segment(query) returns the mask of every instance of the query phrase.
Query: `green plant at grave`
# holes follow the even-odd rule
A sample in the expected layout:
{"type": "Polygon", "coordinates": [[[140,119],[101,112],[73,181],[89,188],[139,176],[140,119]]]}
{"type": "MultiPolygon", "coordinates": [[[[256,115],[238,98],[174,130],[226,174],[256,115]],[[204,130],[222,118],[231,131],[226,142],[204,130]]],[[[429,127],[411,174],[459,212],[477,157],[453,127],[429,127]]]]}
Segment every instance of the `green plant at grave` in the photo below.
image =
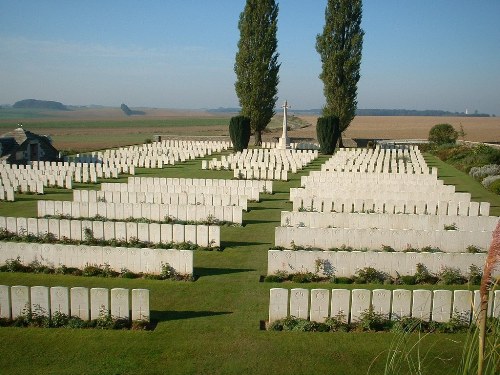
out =
{"type": "Polygon", "coordinates": [[[458,284],[463,284],[467,281],[465,277],[463,276],[458,268],[457,268],[445,266],[441,268],[441,269],[436,275],[438,279],[438,283],[441,284],[449,285],[458,284]]]}
{"type": "Polygon", "coordinates": [[[282,281],[288,280],[289,276],[287,272],[285,271],[276,271],[275,274],[267,275],[264,279],[265,282],[284,282],[282,281]]]}
{"type": "Polygon", "coordinates": [[[392,247],[388,245],[383,245],[382,243],[382,251],[387,252],[393,252],[395,251],[393,247],[392,249],[392,247]]]}
{"type": "Polygon", "coordinates": [[[477,246],[473,245],[468,245],[466,249],[467,253],[485,253],[485,250],[477,246]]]}
{"type": "Polygon", "coordinates": [[[373,307],[374,306],[370,305],[369,309],[365,310],[361,313],[358,321],[356,324],[356,331],[380,331],[389,330],[391,326],[391,322],[387,315],[385,314],[374,311],[373,307]]]}
{"type": "Polygon", "coordinates": [[[430,273],[424,264],[420,263],[417,263],[416,268],[415,275],[414,273],[416,283],[418,284],[431,283],[431,284],[435,283],[435,282],[437,278],[430,273]]]}
{"type": "Polygon", "coordinates": [[[235,116],[230,119],[229,129],[229,133],[233,146],[234,151],[240,152],[247,148],[250,138],[251,133],[250,118],[243,116],[235,116]]]}
{"type": "Polygon", "coordinates": [[[445,223],[444,228],[444,230],[447,231],[454,230],[458,230],[458,228],[456,224],[457,223],[452,223],[454,224],[446,225],[445,223]]]}
{"type": "Polygon", "coordinates": [[[481,268],[475,265],[470,265],[469,270],[468,277],[467,277],[469,285],[480,285],[482,279],[483,273],[481,268]]]}
{"type": "Polygon", "coordinates": [[[364,267],[366,268],[358,269],[354,277],[354,282],[359,284],[372,283],[383,283],[391,280],[391,276],[386,273],[378,270],[372,267],[364,267]]]}
{"type": "Polygon", "coordinates": [[[350,329],[346,316],[342,312],[338,312],[338,314],[332,317],[328,317],[325,321],[324,324],[328,327],[328,331],[331,332],[348,332],[350,329]]]}
{"type": "Polygon", "coordinates": [[[322,154],[327,155],[332,155],[334,151],[340,136],[339,122],[339,118],[335,116],[330,116],[326,117],[318,117],[316,128],[317,138],[320,145],[320,150],[322,154]]]}
{"type": "Polygon", "coordinates": [[[296,273],[291,275],[291,281],[297,283],[308,283],[318,281],[321,279],[318,275],[311,272],[306,272],[304,273],[296,273]]]}

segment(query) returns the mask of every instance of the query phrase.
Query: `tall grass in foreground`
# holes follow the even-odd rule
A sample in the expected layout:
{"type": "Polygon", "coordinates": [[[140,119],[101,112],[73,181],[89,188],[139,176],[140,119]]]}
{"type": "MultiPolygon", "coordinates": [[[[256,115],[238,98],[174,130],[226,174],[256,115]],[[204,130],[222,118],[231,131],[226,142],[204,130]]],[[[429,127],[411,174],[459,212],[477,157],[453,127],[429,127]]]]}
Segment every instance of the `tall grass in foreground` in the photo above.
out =
{"type": "MultiPolygon", "coordinates": [[[[491,357],[499,359],[498,352],[499,346],[494,346],[490,349],[486,340],[491,338],[491,334],[487,337],[486,327],[487,325],[487,314],[489,293],[490,289],[494,290],[497,284],[496,281],[492,287],[492,275],[495,268],[500,262],[500,222],[499,222],[493,234],[492,242],[489,249],[480,288],[480,294],[481,298],[480,309],[478,317],[478,357],[477,374],[481,375],[485,374],[484,369],[489,368],[491,357]],[[488,349],[493,350],[492,353],[486,350],[488,349]]],[[[498,360],[493,364],[493,372],[496,366],[500,370],[500,360],[498,360]]],[[[498,342],[498,337],[494,337],[493,338],[494,343],[498,342]]],[[[498,329],[492,333],[496,333],[498,335],[498,329]]]]}
{"type": "MultiPolygon", "coordinates": [[[[487,318],[488,301],[490,291],[494,292],[498,287],[498,278],[493,282],[492,274],[496,267],[500,266],[500,221],[494,232],[484,269],[480,290],[481,300],[479,311],[474,312],[472,323],[463,344],[463,353],[457,375],[500,375],[500,318],[487,318]]],[[[452,359],[441,358],[433,350],[436,344],[433,345],[424,352],[422,352],[423,341],[429,333],[417,335],[414,331],[418,331],[418,322],[416,324],[396,333],[388,350],[383,375],[405,374],[412,375],[424,375],[433,373],[432,367],[437,365],[436,360],[441,361],[441,366],[452,359]]],[[[378,358],[377,356],[368,370],[368,375],[373,364],[378,358]]]]}

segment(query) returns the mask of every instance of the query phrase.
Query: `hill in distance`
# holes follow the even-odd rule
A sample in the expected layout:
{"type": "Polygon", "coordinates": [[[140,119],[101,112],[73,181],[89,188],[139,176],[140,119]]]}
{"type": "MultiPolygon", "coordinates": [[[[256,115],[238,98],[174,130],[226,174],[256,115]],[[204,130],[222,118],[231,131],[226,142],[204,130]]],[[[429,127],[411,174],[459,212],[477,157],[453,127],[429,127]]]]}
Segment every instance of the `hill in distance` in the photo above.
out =
{"type": "Polygon", "coordinates": [[[25,99],[17,102],[11,108],[22,109],[43,109],[61,111],[68,111],[69,109],[63,104],[59,102],[55,101],[51,101],[31,99],[25,99]]]}

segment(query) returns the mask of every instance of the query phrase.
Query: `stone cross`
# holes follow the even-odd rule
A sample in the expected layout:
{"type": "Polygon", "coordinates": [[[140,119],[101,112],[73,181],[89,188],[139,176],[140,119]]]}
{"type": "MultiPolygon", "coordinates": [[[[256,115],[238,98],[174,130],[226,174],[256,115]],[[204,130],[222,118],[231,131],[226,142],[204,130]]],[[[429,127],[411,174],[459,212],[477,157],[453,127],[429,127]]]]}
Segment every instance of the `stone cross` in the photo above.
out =
{"type": "Polygon", "coordinates": [[[280,149],[285,149],[289,148],[290,144],[290,140],[287,135],[287,112],[288,108],[292,108],[288,105],[286,99],[285,102],[283,106],[282,105],[283,111],[283,125],[282,136],[279,141],[279,145],[278,145],[280,149]]]}

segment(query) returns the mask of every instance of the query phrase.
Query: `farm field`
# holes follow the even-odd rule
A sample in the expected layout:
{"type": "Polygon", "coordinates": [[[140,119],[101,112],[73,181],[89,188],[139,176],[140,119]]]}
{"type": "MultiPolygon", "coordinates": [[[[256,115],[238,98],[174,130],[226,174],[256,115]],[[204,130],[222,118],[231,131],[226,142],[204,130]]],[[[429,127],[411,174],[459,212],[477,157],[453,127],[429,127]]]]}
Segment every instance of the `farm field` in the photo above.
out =
{"type": "MultiPolygon", "coordinates": [[[[280,210],[291,210],[288,193],[290,188],[299,186],[301,176],[318,169],[328,158],[322,156],[298,174],[291,176],[290,182],[273,182],[274,195],[262,195],[262,202],[249,204],[249,212],[243,214],[243,227],[223,227],[221,233],[222,252],[195,252],[194,264],[197,280],[193,282],[138,280],[12,273],[0,273],[0,285],[25,285],[146,288],[151,292],[151,318],[157,324],[153,331],[123,331],[22,328],[0,328],[0,374],[24,374],[36,370],[37,374],[266,374],[367,374],[383,374],[387,352],[395,336],[391,333],[323,333],[269,332],[259,329],[268,316],[269,289],[274,287],[337,288],[355,288],[361,286],[317,283],[305,284],[279,284],[258,282],[267,270],[267,251],[274,242],[274,228],[280,223],[280,210]]],[[[55,142],[76,149],[95,149],[103,137],[102,147],[109,147],[106,142],[141,142],[152,135],[149,130],[172,134],[199,135],[200,128],[210,135],[227,134],[228,117],[191,116],[139,120],[96,119],[92,122],[80,119],[23,121],[26,127],[37,132],[52,134],[55,142]]],[[[430,334],[423,339],[421,351],[427,354],[423,374],[454,374],[462,356],[462,345],[467,335],[430,334]]],[[[457,191],[470,191],[474,200],[491,202],[491,215],[500,215],[500,198],[490,193],[470,177],[429,155],[425,155],[429,166],[438,166],[440,178],[457,186],[457,191]]],[[[136,169],[138,176],[213,178],[232,178],[232,172],[200,170],[202,158],[162,169],[136,169]]],[[[36,216],[36,199],[71,200],[71,191],[49,188],[46,196],[18,195],[19,201],[0,203],[0,216],[36,216]]],[[[408,288],[463,289],[467,286],[418,286],[408,288]]],[[[311,127],[292,131],[292,136],[303,137],[315,128],[311,127]]],[[[3,119],[0,123],[2,131],[17,123],[3,119]]],[[[364,285],[360,287],[395,289],[394,285],[364,285]]],[[[99,189],[98,184],[84,187],[99,189]]],[[[416,335],[409,340],[419,340],[416,335]]]]}
{"type": "MultiPolygon", "coordinates": [[[[206,139],[213,137],[228,137],[228,127],[230,114],[216,114],[200,111],[146,110],[146,116],[124,116],[120,109],[105,108],[54,112],[46,112],[24,110],[0,109],[0,135],[13,129],[21,122],[26,129],[51,136],[54,142],[55,147],[61,150],[70,150],[82,152],[141,143],[155,134],[174,136],[181,138],[192,137],[206,139]]],[[[469,141],[500,142],[500,117],[467,117],[409,117],[357,116],[344,135],[348,138],[379,139],[426,139],[432,125],[446,122],[452,124],[457,130],[462,125],[466,134],[465,139],[469,141]]],[[[295,121],[298,126],[293,126],[288,135],[293,138],[314,140],[316,136],[315,127],[317,116],[296,116],[295,121]]],[[[282,115],[278,112],[262,137],[264,141],[275,140],[281,136],[282,115]]],[[[293,110],[288,114],[293,118],[293,110]]]]}

